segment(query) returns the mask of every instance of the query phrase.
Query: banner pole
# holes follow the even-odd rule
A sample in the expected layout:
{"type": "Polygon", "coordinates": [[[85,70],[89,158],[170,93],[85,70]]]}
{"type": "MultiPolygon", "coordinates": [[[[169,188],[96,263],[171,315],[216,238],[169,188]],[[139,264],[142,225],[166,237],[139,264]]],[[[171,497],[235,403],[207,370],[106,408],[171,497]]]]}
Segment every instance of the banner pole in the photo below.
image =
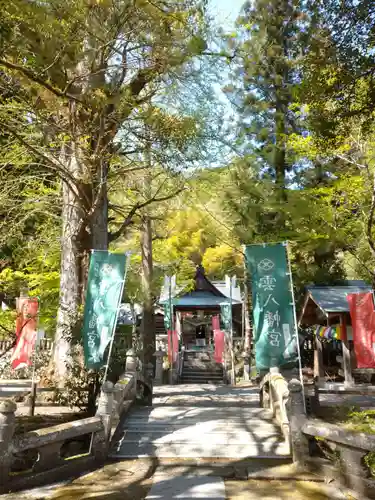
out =
{"type": "Polygon", "coordinates": [[[233,301],[232,297],[233,277],[230,277],[230,352],[231,356],[232,372],[232,384],[236,386],[235,367],[234,359],[233,346],[233,314],[232,316],[233,301]]]}
{"type": "Polygon", "coordinates": [[[170,324],[171,346],[172,353],[171,354],[171,363],[170,380],[170,384],[172,385],[174,381],[174,330],[173,318],[172,297],[172,276],[169,276],[169,304],[170,324]]]}
{"type": "Polygon", "coordinates": [[[31,390],[31,394],[29,412],[29,416],[34,416],[35,412],[36,398],[36,389],[37,389],[35,381],[36,367],[36,357],[39,350],[39,345],[40,339],[38,339],[39,318],[40,304],[40,299],[41,298],[37,297],[38,303],[38,308],[36,326],[36,337],[34,354],[32,374],[31,390]]]}
{"type": "Polygon", "coordinates": [[[291,291],[293,306],[295,335],[296,339],[298,359],[299,361],[299,372],[302,389],[304,405],[305,413],[306,411],[306,406],[305,391],[303,377],[302,366],[301,353],[300,349],[298,332],[297,319],[295,303],[295,299],[293,281],[292,273],[291,268],[291,263],[290,256],[289,243],[288,241],[283,244],[286,246],[287,259],[288,263],[289,274],[291,287],[291,291]]]}
{"type": "Polygon", "coordinates": [[[102,385],[106,382],[108,373],[111,356],[114,342],[115,335],[117,324],[120,307],[126,279],[126,277],[129,265],[130,258],[130,254],[126,252],[127,258],[125,268],[124,278],[121,283],[121,290],[117,307],[116,315],[114,323],[113,328],[110,344],[108,355],[107,362],[103,379],[102,385]]]}

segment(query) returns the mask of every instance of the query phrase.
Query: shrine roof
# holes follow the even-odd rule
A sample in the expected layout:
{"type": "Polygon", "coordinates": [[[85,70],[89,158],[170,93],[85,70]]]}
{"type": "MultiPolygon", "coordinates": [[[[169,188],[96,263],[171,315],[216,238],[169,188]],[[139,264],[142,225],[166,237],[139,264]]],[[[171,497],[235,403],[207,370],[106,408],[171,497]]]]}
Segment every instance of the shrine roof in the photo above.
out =
{"type": "Polygon", "coordinates": [[[306,289],[306,296],[303,308],[300,315],[299,324],[309,324],[320,323],[316,321],[319,309],[324,315],[335,313],[349,313],[349,304],[347,300],[347,295],[351,294],[372,292],[372,287],[363,281],[357,280],[355,281],[348,281],[341,285],[333,286],[308,286],[306,289]]]}
{"type": "MultiPolygon", "coordinates": [[[[172,298],[172,304],[176,307],[194,307],[198,308],[211,307],[219,307],[224,304],[230,304],[230,298],[222,296],[218,296],[211,293],[207,291],[193,291],[181,296],[176,296],[172,298]]],[[[235,305],[243,302],[233,299],[232,300],[232,304],[235,305]]],[[[160,304],[166,304],[168,301],[167,297],[166,299],[160,301],[160,304]]]]}

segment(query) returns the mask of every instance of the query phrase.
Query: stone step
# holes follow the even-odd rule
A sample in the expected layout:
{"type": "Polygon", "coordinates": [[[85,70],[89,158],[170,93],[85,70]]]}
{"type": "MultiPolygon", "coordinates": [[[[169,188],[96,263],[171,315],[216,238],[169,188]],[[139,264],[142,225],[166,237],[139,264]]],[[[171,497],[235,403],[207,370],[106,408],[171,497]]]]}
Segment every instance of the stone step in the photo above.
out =
{"type": "Polygon", "coordinates": [[[199,421],[191,419],[189,420],[179,421],[174,418],[166,419],[156,419],[148,420],[135,418],[135,419],[125,421],[121,429],[139,429],[150,430],[159,428],[164,429],[175,429],[188,428],[193,432],[194,432],[200,429],[207,429],[208,432],[215,429],[228,429],[228,422],[230,423],[231,429],[235,430],[244,428],[253,432],[253,429],[267,429],[271,428],[272,429],[276,428],[273,422],[260,420],[241,420],[233,421],[233,420],[213,422],[209,420],[203,421],[199,421]]]}
{"type": "Polygon", "coordinates": [[[220,363],[217,363],[214,359],[204,358],[190,358],[184,360],[184,365],[201,365],[206,366],[204,365],[219,366],[224,366],[220,363]]]}
{"type": "Polygon", "coordinates": [[[153,457],[178,458],[221,458],[219,457],[243,459],[249,457],[265,458],[284,457],[290,457],[289,447],[284,443],[280,443],[277,438],[260,443],[243,444],[227,444],[215,443],[211,444],[207,442],[203,443],[173,443],[156,445],[152,443],[141,444],[124,442],[120,443],[115,454],[116,458],[130,458],[153,457]]]}
{"type": "Polygon", "coordinates": [[[207,370],[214,371],[223,372],[223,368],[221,366],[217,366],[210,364],[205,364],[207,365],[201,364],[197,364],[193,363],[195,364],[184,364],[183,366],[183,370],[207,370]]]}
{"type": "Polygon", "coordinates": [[[143,410],[134,410],[129,413],[128,420],[134,418],[155,418],[168,418],[183,417],[183,420],[195,418],[199,423],[203,419],[211,421],[213,416],[216,421],[226,421],[228,418],[232,420],[237,420],[241,422],[248,420],[254,421],[259,420],[272,420],[272,412],[268,410],[257,407],[242,407],[234,408],[230,406],[225,407],[221,407],[218,415],[218,408],[210,406],[204,406],[197,408],[189,406],[179,407],[170,407],[161,406],[143,410]]]}
{"type": "Polygon", "coordinates": [[[193,364],[195,365],[184,365],[183,367],[183,371],[195,371],[193,370],[200,371],[207,371],[223,373],[223,369],[219,367],[217,367],[210,365],[205,366],[203,365],[197,365],[193,364]]]}
{"type": "Polygon", "coordinates": [[[188,371],[195,370],[202,371],[223,372],[223,368],[210,365],[203,366],[201,365],[184,365],[183,368],[184,371],[188,371]]]}
{"type": "Polygon", "coordinates": [[[210,378],[223,380],[223,375],[222,373],[208,372],[203,372],[195,371],[187,372],[183,371],[181,377],[184,378],[184,377],[191,378],[203,378],[205,379],[210,378]]]}
{"type": "Polygon", "coordinates": [[[244,428],[250,432],[255,432],[255,430],[259,428],[266,429],[274,429],[275,427],[273,423],[269,422],[245,420],[238,420],[236,421],[228,419],[227,422],[211,422],[210,420],[202,421],[198,421],[193,419],[185,420],[182,423],[174,422],[174,418],[169,419],[153,419],[149,420],[141,419],[134,419],[126,421],[121,429],[155,429],[159,428],[166,429],[172,429],[189,428],[192,432],[196,432],[200,429],[204,429],[208,432],[215,429],[223,429],[228,428],[228,424],[234,429],[244,428]]]}
{"type": "Polygon", "coordinates": [[[223,383],[223,379],[217,380],[210,378],[196,378],[196,379],[188,377],[183,377],[185,378],[181,378],[181,383],[196,384],[203,384],[201,385],[207,384],[216,385],[220,385],[223,383]]]}
{"type": "Polygon", "coordinates": [[[279,428],[271,421],[256,419],[250,419],[234,420],[229,417],[225,420],[220,420],[214,421],[207,419],[205,420],[197,418],[198,419],[191,418],[182,420],[175,417],[165,418],[166,419],[158,418],[150,419],[138,418],[134,418],[126,420],[121,428],[125,430],[126,429],[142,428],[143,429],[173,429],[188,428],[193,432],[194,432],[204,429],[208,431],[218,429],[228,430],[228,426],[227,423],[229,422],[231,426],[230,430],[236,431],[240,429],[244,429],[248,432],[255,432],[258,428],[271,429],[279,428]]]}
{"type": "Polygon", "coordinates": [[[208,433],[203,431],[198,432],[190,427],[186,428],[174,429],[167,428],[163,430],[137,429],[126,429],[121,443],[130,442],[162,444],[169,443],[202,443],[202,440],[209,439],[210,444],[251,444],[258,443],[260,439],[273,439],[278,442],[282,439],[277,429],[268,428],[259,428],[254,432],[250,434],[245,431],[241,432],[240,430],[229,432],[223,430],[213,430],[208,433]]]}

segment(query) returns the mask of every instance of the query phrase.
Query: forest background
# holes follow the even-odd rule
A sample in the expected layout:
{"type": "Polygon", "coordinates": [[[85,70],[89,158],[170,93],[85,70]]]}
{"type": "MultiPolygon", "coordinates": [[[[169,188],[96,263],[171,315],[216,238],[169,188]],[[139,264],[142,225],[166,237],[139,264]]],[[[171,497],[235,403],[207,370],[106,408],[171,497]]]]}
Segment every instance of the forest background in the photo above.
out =
{"type": "Polygon", "coordinates": [[[263,242],[290,241],[297,305],[307,284],[336,283],[347,278],[375,282],[375,139],[374,116],[375,90],[375,7],[372,1],[256,0],[242,4],[236,21],[223,20],[223,2],[208,3],[204,0],[72,0],[37,3],[15,0],[6,4],[0,13],[0,297],[10,308],[0,313],[0,335],[11,336],[14,329],[15,299],[23,290],[40,297],[40,323],[56,344],[52,360],[54,378],[64,379],[73,348],[79,344],[89,256],[91,248],[133,252],[123,300],[144,305],[142,329],[145,346],[154,337],[153,308],[164,274],[176,274],[179,283],[191,283],[197,265],[202,264],[209,278],[217,279],[236,274],[246,290],[242,245],[263,242]]]}

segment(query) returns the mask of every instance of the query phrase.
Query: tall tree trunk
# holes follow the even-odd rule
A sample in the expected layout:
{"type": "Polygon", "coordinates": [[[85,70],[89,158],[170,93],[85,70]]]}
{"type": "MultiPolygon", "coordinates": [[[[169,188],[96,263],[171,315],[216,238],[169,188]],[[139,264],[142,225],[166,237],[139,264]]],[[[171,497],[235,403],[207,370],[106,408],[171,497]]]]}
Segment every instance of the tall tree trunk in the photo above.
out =
{"type": "Polygon", "coordinates": [[[142,280],[143,302],[143,311],[141,327],[141,338],[143,349],[142,355],[144,366],[150,362],[154,365],[155,341],[155,325],[153,292],[152,288],[153,278],[153,266],[152,243],[152,231],[151,220],[148,215],[144,215],[142,219],[140,237],[142,265],[142,280]]]}
{"type": "MultiPolygon", "coordinates": [[[[77,328],[79,317],[79,308],[82,302],[82,266],[84,258],[83,241],[87,236],[85,229],[82,225],[82,220],[84,216],[84,209],[81,205],[81,200],[75,187],[70,183],[63,181],[62,190],[63,205],[62,212],[61,266],[60,285],[60,296],[53,356],[53,371],[57,382],[62,383],[67,373],[67,363],[69,363],[71,342],[77,328]]],[[[74,150],[69,152],[64,150],[63,155],[68,172],[77,179],[80,169],[74,150]]]]}
{"type": "Polygon", "coordinates": [[[99,181],[95,187],[99,194],[96,206],[91,218],[92,248],[98,250],[108,250],[108,206],[107,183],[108,166],[103,159],[103,165],[98,168],[97,175],[99,181]]]}

